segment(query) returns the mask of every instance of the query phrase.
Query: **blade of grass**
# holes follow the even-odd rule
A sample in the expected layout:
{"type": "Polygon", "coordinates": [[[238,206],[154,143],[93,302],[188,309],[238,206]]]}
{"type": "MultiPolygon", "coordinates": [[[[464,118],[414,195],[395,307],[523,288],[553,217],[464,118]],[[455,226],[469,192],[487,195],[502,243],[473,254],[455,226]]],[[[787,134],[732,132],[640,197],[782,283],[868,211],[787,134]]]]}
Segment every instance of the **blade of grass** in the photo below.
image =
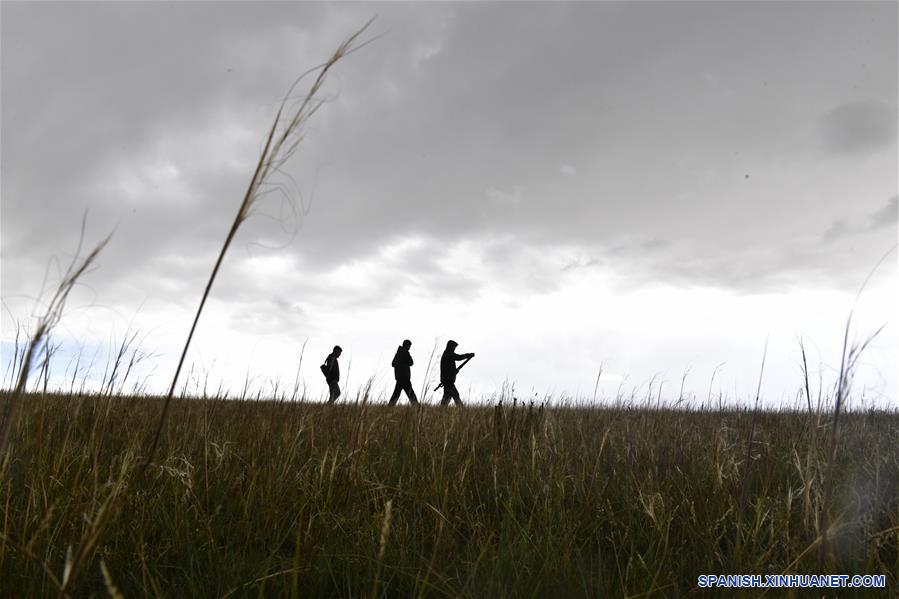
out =
{"type": "Polygon", "coordinates": [[[24,394],[35,353],[47,339],[53,329],[60,322],[67,299],[78,280],[87,270],[112,237],[111,233],[96,246],[84,259],[79,262],[80,251],[83,243],[87,214],[85,213],[82,222],[78,245],[74,256],[63,276],[43,315],[39,319],[33,335],[26,345],[19,366],[20,370],[15,388],[6,403],[0,428],[0,456],[5,454],[9,441],[9,435],[18,403],[24,394]]]}
{"type": "Polygon", "coordinates": [[[253,208],[261,200],[260,189],[272,174],[278,171],[295,152],[303,138],[303,125],[324,103],[316,97],[324,83],[331,68],[344,57],[374,40],[357,45],[356,40],[371,25],[372,19],[341,43],[331,57],[324,63],[300,75],[289,88],[278,109],[265,141],[264,147],[239,208],[221,248],[205,287],[180,357],[155,430],[150,448],[141,470],[141,475],[153,460],[181,371],[201,314],[225,256],[240,226],[252,213],[253,208]],[[308,75],[317,71],[318,75],[281,133],[277,133],[295,87],[308,75]]]}

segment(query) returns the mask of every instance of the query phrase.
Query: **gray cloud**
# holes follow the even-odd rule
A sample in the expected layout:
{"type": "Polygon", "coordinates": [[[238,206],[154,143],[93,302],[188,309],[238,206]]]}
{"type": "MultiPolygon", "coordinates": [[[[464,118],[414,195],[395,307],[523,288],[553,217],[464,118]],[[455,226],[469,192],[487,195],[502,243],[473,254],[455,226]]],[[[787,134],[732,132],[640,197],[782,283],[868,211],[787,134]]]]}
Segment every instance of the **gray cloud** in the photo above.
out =
{"type": "Polygon", "coordinates": [[[833,222],[822,235],[822,241],[829,243],[862,235],[870,236],[890,227],[894,230],[899,220],[899,210],[897,210],[897,195],[887,199],[886,205],[870,213],[862,220],[858,222],[851,222],[844,218],[839,219],[833,222]]]}
{"type": "Polygon", "coordinates": [[[857,232],[844,220],[841,219],[833,222],[822,235],[822,240],[825,242],[831,242],[851,235],[857,232]]]}
{"type": "Polygon", "coordinates": [[[679,286],[703,286],[724,288],[746,293],[785,292],[810,286],[855,289],[883,253],[895,242],[895,237],[882,226],[873,231],[867,224],[861,225],[839,220],[832,223],[822,236],[807,234],[766,246],[748,244],[739,251],[735,249],[720,253],[714,246],[698,245],[691,241],[670,242],[659,240],[642,241],[606,246],[583,246],[581,256],[559,265],[560,273],[571,273],[583,269],[600,269],[629,273],[621,282],[622,290],[638,290],[644,285],[661,283],[679,286]]]}
{"type": "Polygon", "coordinates": [[[851,102],[841,104],[832,110],[823,120],[823,131],[826,147],[833,151],[842,153],[867,152],[895,145],[896,139],[896,107],[883,102],[851,102]]]}
{"type": "Polygon", "coordinates": [[[229,320],[235,330],[250,330],[255,331],[262,335],[278,333],[285,331],[308,330],[311,324],[308,314],[299,302],[292,301],[282,296],[254,298],[248,303],[238,303],[229,320]]]}
{"type": "MultiPolygon", "coordinates": [[[[147,295],[191,306],[232,218],[280,94],[298,72],[322,59],[350,32],[378,12],[374,30],[387,35],[340,65],[302,148],[288,169],[310,209],[295,240],[268,219],[252,219],[240,234],[216,290],[222,301],[248,301],[238,265],[248,255],[267,255],[252,243],[290,244],[277,252],[296,258],[298,283],[290,283],[291,296],[354,307],[421,290],[463,297],[478,293],[484,282],[445,267],[448,249],[466,240],[477,246],[486,276],[524,294],[553,289],[563,265],[539,264],[534,257],[562,247],[580,247],[586,264],[601,262],[641,281],[663,278],[751,290],[804,273],[837,284],[848,271],[865,269],[864,251],[848,262],[796,247],[789,240],[842,218],[846,200],[834,191],[834,180],[865,180],[867,198],[895,193],[895,130],[896,6],[892,5],[704,3],[485,4],[295,4],[280,3],[78,4],[3,6],[3,291],[27,289],[49,256],[73,248],[81,215],[89,207],[93,235],[118,227],[95,282],[99,295],[134,304],[147,295]],[[369,293],[321,288],[328,275],[411,235],[425,240],[371,280],[369,293]],[[821,125],[829,148],[851,156],[837,167],[822,163],[806,133],[821,125]],[[813,209],[798,198],[805,193],[817,197],[813,209]],[[852,153],[864,153],[873,163],[853,162],[852,153]]],[[[872,214],[872,223],[895,219],[895,198],[890,212],[872,214]]],[[[265,209],[278,214],[277,197],[265,209]]]]}
{"type": "Polygon", "coordinates": [[[886,227],[891,226],[895,228],[899,219],[899,207],[896,206],[899,201],[899,196],[894,196],[887,201],[886,205],[881,208],[870,215],[868,221],[868,225],[869,229],[878,229],[882,227],[886,227]]]}

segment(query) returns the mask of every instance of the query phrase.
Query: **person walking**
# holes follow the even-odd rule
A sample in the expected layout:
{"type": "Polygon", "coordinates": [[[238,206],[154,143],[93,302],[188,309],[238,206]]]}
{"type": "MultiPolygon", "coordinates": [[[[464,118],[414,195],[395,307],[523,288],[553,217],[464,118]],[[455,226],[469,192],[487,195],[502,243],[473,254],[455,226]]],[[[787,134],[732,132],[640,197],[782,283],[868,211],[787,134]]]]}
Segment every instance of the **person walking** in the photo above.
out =
{"type": "Polygon", "coordinates": [[[457,368],[456,361],[464,360],[466,361],[474,357],[475,353],[456,354],[455,350],[458,345],[454,340],[449,340],[443,353],[441,358],[440,369],[440,378],[444,393],[440,405],[444,406],[448,405],[451,398],[458,407],[463,405],[460,398],[459,393],[455,385],[456,377],[458,371],[464,363],[457,368]]]}
{"type": "Polygon", "coordinates": [[[328,403],[334,403],[340,395],[341,392],[339,386],[340,373],[338,359],[342,353],[342,349],[339,345],[335,345],[332,352],[327,357],[324,363],[320,367],[324,375],[329,388],[329,398],[328,403]]]}
{"type": "Polygon", "coordinates": [[[411,341],[407,339],[398,348],[391,364],[394,370],[395,379],[396,383],[388,405],[395,405],[399,398],[401,391],[405,392],[411,404],[417,404],[419,403],[411,383],[411,367],[414,363],[410,353],[411,341]]]}

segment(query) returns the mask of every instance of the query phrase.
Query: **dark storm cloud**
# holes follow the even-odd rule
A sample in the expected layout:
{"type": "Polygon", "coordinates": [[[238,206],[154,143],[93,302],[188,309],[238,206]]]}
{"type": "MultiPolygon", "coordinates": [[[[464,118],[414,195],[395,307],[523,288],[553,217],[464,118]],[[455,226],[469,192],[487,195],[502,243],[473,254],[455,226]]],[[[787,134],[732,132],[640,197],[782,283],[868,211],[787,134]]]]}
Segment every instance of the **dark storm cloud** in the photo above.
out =
{"type": "MultiPolygon", "coordinates": [[[[3,35],[3,171],[3,208],[8,217],[4,223],[4,254],[43,262],[46,252],[65,251],[64,239],[73,247],[74,223],[90,208],[92,229],[108,230],[118,224],[118,234],[103,258],[105,271],[112,279],[141,267],[176,241],[178,252],[189,256],[222,234],[228,213],[236,207],[236,192],[248,177],[243,164],[238,170],[204,162],[202,157],[212,149],[200,143],[177,166],[186,171],[189,197],[165,200],[174,192],[161,181],[146,180],[141,205],[130,205],[126,192],[115,186],[118,171],[123,168],[139,173],[157,160],[170,160],[159,140],[187,141],[191,133],[214,135],[233,115],[252,114],[273,99],[262,82],[278,72],[290,35],[279,35],[295,5],[265,5],[253,8],[253,19],[245,19],[246,7],[194,3],[174,4],[13,4],[4,6],[3,35]],[[230,76],[228,69],[243,71],[241,78],[230,76]]],[[[250,160],[258,144],[255,131],[242,158],[250,160]]],[[[312,18],[321,10],[311,5],[304,13],[312,18]]]]}
{"type": "MultiPolygon", "coordinates": [[[[756,12],[747,6],[725,7],[679,3],[671,6],[632,7],[597,5],[557,8],[540,4],[526,11],[479,5],[456,12],[441,31],[442,48],[416,77],[398,84],[404,99],[399,114],[389,102],[375,119],[353,122],[339,148],[333,152],[335,169],[347,168],[322,186],[333,189],[357,172],[364,181],[390,177],[391,185],[384,189],[367,187],[333,195],[347,200],[344,210],[330,218],[337,205],[321,207],[322,236],[340,223],[366,234],[343,239],[331,256],[365,251],[399,230],[419,231],[444,239],[512,234],[523,245],[579,243],[675,233],[711,245],[724,239],[724,252],[735,225],[727,222],[733,204],[750,215],[735,226],[759,248],[771,243],[795,214],[772,182],[765,189],[767,164],[756,166],[745,154],[760,154],[772,161],[780,149],[779,130],[814,125],[814,117],[800,109],[816,84],[834,95],[862,63],[877,64],[876,50],[894,43],[895,28],[887,22],[875,24],[860,56],[853,56],[846,39],[832,45],[839,19],[849,19],[857,29],[867,15],[854,14],[844,6],[824,6],[822,14],[791,5],[775,17],[756,12]],[[806,37],[795,33],[810,18],[822,25],[806,37]],[[559,177],[559,164],[577,164],[577,177],[559,177]],[[838,72],[826,65],[839,59],[846,67],[838,72]],[[765,219],[777,220],[779,227],[768,227],[765,219]],[[360,143],[350,142],[362,130],[360,143]]],[[[893,97],[892,74],[861,85],[864,93],[893,97]]],[[[814,170],[794,167],[789,184],[814,188],[821,185],[814,170]]]]}
{"type": "MultiPolygon", "coordinates": [[[[294,279],[276,282],[312,303],[336,301],[354,305],[426,289],[438,294],[474,295],[485,281],[446,266],[450,251],[460,243],[475,244],[486,278],[524,292],[554,289],[562,265],[535,265],[534,257],[564,246],[580,246],[586,262],[602,259],[641,280],[658,277],[744,288],[807,271],[840,273],[831,257],[785,248],[782,239],[806,232],[805,207],[784,200],[789,189],[824,189],[818,165],[805,162],[818,145],[803,132],[822,126],[829,150],[895,158],[895,114],[896,6],[891,4],[680,3],[504,4],[123,3],[3,4],[3,290],[27,288],[49,255],[73,249],[81,214],[88,208],[95,238],[116,227],[97,285],[124,302],[151,295],[190,305],[234,214],[280,95],[297,73],[323,59],[347,35],[377,12],[373,33],[387,34],[340,64],[299,153],[287,168],[310,208],[295,239],[281,252],[297,258],[294,279]],[[412,235],[423,245],[371,277],[372,294],[320,288],[327,276],[412,235]]],[[[279,245],[292,238],[266,219],[253,219],[240,234],[216,290],[222,300],[244,301],[239,264],[250,254],[266,254],[251,244],[279,245]]],[[[831,222],[842,215],[842,200],[829,196],[814,209],[831,222]]],[[[276,197],[264,209],[279,213],[276,197]]]]}

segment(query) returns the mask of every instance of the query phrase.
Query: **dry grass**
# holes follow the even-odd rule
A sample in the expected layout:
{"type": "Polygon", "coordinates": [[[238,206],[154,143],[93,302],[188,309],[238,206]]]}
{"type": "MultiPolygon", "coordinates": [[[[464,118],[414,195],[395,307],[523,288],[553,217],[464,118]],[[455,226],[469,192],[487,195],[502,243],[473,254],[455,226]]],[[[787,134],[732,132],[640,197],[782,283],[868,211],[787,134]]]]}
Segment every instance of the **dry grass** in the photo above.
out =
{"type": "MultiPolygon", "coordinates": [[[[54,351],[50,336],[55,326],[59,323],[69,296],[80,278],[92,265],[112,236],[108,236],[83,258],[80,256],[84,235],[86,220],[86,213],[82,222],[78,247],[75,254],[41,315],[37,318],[33,333],[23,345],[20,358],[18,348],[20,326],[17,326],[16,349],[15,354],[18,359],[18,373],[14,390],[4,403],[0,425],[0,460],[5,459],[9,440],[9,433],[15,421],[17,408],[25,392],[33,361],[38,353],[44,352],[44,359],[42,365],[42,374],[45,382],[43,391],[46,392],[51,358],[54,351]]],[[[16,360],[13,360],[13,370],[16,370],[16,360]]]]}
{"type": "MultiPolygon", "coordinates": [[[[831,453],[825,419],[803,412],[741,412],[505,407],[446,410],[273,402],[174,399],[170,422],[147,476],[137,476],[149,420],[159,411],[159,398],[29,395],[15,430],[16,444],[1,476],[0,596],[104,596],[117,589],[125,596],[378,596],[558,597],[563,596],[684,596],[695,594],[696,576],[702,573],[814,573],[824,507],[830,515],[830,572],[885,574],[894,592],[899,564],[899,414],[878,412],[842,414],[837,453],[831,453]],[[746,437],[754,419],[750,477],[745,477],[746,437]],[[832,500],[825,506],[824,470],[832,467],[832,500]]],[[[839,596],[883,596],[884,591],[869,590],[839,596]]]]}

